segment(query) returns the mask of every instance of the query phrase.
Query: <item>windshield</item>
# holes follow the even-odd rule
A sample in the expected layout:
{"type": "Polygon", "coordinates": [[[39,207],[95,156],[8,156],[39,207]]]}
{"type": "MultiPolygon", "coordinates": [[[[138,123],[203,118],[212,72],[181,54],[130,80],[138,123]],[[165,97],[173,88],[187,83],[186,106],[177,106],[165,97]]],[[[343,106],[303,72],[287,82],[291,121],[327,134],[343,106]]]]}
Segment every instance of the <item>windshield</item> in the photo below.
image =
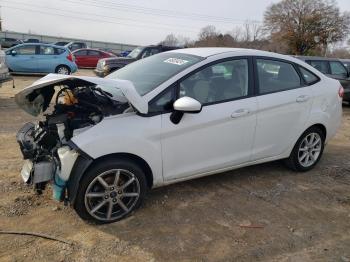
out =
{"type": "Polygon", "coordinates": [[[133,51],[128,54],[127,57],[132,58],[137,58],[137,56],[141,53],[144,48],[140,47],[133,49],[133,51]]]}
{"type": "Polygon", "coordinates": [[[151,56],[147,58],[139,60],[128,65],[110,74],[105,78],[128,80],[132,82],[135,87],[136,91],[142,96],[148,93],[167,80],[173,76],[194,64],[204,59],[203,57],[179,53],[167,52],[151,56]]]}

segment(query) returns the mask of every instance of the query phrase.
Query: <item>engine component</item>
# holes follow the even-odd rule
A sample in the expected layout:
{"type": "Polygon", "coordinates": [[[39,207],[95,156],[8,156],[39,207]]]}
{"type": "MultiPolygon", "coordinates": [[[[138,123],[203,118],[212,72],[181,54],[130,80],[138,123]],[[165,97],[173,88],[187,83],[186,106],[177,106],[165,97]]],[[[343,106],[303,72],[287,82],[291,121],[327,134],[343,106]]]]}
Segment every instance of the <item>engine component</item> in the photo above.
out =
{"type": "Polygon", "coordinates": [[[21,170],[21,174],[22,178],[23,179],[25,183],[30,183],[30,180],[33,168],[33,162],[31,160],[27,159],[26,159],[23,166],[21,170]]]}
{"type": "Polygon", "coordinates": [[[16,139],[20,146],[21,151],[23,155],[24,159],[29,159],[34,157],[35,152],[34,133],[34,129],[35,127],[33,123],[26,123],[18,132],[16,136],[16,139]]]}
{"type": "Polygon", "coordinates": [[[54,161],[42,161],[34,164],[33,181],[34,184],[51,181],[53,177],[55,172],[55,165],[54,161]]]}
{"type": "MultiPolygon", "coordinates": [[[[17,139],[25,161],[21,174],[24,181],[29,184],[33,184],[35,189],[39,193],[44,190],[46,185],[49,181],[53,181],[53,197],[57,200],[62,200],[64,195],[71,171],[79,153],[65,144],[73,137],[99,123],[106,116],[123,113],[129,106],[127,102],[122,103],[111,99],[110,94],[97,87],[91,86],[67,86],[58,91],[56,98],[56,102],[52,109],[51,113],[45,114],[45,121],[39,121],[38,124],[27,123],[21,128],[17,134],[17,139]]],[[[33,99],[37,99],[42,100],[33,95],[33,99]]],[[[50,101],[46,101],[48,107],[50,101]]]]}
{"type": "Polygon", "coordinates": [[[61,165],[61,171],[59,174],[59,176],[62,180],[67,181],[68,179],[74,164],[79,154],[74,150],[71,150],[70,147],[66,146],[62,147],[57,150],[57,153],[59,157],[61,165]]]}

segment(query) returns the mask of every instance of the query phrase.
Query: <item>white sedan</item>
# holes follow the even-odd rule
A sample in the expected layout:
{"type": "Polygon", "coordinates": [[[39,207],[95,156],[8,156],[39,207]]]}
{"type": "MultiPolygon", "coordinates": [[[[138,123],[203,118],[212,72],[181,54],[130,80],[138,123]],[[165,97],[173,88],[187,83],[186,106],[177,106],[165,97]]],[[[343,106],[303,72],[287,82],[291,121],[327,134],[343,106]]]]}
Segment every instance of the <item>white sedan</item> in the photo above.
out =
{"type": "Polygon", "coordinates": [[[107,78],[49,75],[39,80],[16,95],[15,99],[19,106],[32,115],[38,115],[47,110],[56,88],[57,94],[54,105],[44,120],[37,124],[27,123],[19,132],[17,136],[25,161],[21,174],[26,183],[33,184],[37,191],[43,191],[46,183],[53,181],[54,198],[68,200],[83,219],[104,223],[121,220],[141,204],[148,189],[255,164],[282,159],[292,170],[304,172],[312,169],[320,159],[325,145],[335,134],[341,122],[343,89],[338,81],[329,78],[304,62],[291,57],[257,50],[222,48],[192,48],[161,53],[133,63],[111,74],[107,78]]]}

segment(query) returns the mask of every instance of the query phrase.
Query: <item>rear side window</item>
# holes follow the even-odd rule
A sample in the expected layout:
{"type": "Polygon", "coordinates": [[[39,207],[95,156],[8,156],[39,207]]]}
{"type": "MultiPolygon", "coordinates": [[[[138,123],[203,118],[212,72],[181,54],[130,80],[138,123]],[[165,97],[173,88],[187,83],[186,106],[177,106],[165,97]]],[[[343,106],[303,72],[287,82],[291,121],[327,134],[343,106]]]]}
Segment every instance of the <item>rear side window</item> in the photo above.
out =
{"type": "Polygon", "coordinates": [[[345,67],[341,64],[341,62],[334,61],[330,61],[330,67],[332,76],[333,75],[337,75],[345,77],[347,77],[347,71],[345,67]]]}
{"type": "Polygon", "coordinates": [[[282,91],[293,89],[301,86],[301,80],[293,65],[285,62],[277,61],[273,60],[257,59],[257,65],[259,88],[259,93],[264,94],[282,91]]]}
{"type": "Polygon", "coordinates": [[[49,46],[40,46],[40,54],[43,55],[54,55],[55,53],[54,48],[49,46]]]}
{"type": "Polygon", "coordinates": [[[100,56],[100,52],[93,50],[89,50],[88,54],[90,55],[88,56],[100,56]]]}
{"type": "Polygon", "coordinates": [[[311,85],[317,82],[318,82],[319,78],[314,74],[308,70],[300,66],[299,65],[299,69],[305,81],[308,85],[311,85]]]}
{"type": "Polygon", "coordinates": [[[329,74],[328,66],[328,62],[326,61],[305,61],[319,71],[325,74],[329,74]]]}

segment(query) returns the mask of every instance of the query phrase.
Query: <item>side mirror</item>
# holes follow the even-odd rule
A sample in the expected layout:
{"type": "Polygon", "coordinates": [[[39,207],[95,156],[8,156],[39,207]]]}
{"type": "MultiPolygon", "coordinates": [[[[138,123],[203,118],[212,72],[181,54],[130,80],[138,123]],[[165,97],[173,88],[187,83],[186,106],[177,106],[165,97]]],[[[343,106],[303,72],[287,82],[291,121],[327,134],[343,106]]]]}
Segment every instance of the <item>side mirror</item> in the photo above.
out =
{"type": "Polygon", "coordinates": [[[16,50],[12,50],[11,53],[12,56],[16,56],[17,55],[17,51],[16,50]]]}
{"type": "Polygon", "coordinates": [[[170,119],[174,124],[178,124],[182,118],[185,112],[186,113],[198,113],[202,110],[202,106],[200,102],[190,97],[183,97],[181,98],[180,98],[174,102],[173,107],[175,111],[171,114],[170,119]]]}

